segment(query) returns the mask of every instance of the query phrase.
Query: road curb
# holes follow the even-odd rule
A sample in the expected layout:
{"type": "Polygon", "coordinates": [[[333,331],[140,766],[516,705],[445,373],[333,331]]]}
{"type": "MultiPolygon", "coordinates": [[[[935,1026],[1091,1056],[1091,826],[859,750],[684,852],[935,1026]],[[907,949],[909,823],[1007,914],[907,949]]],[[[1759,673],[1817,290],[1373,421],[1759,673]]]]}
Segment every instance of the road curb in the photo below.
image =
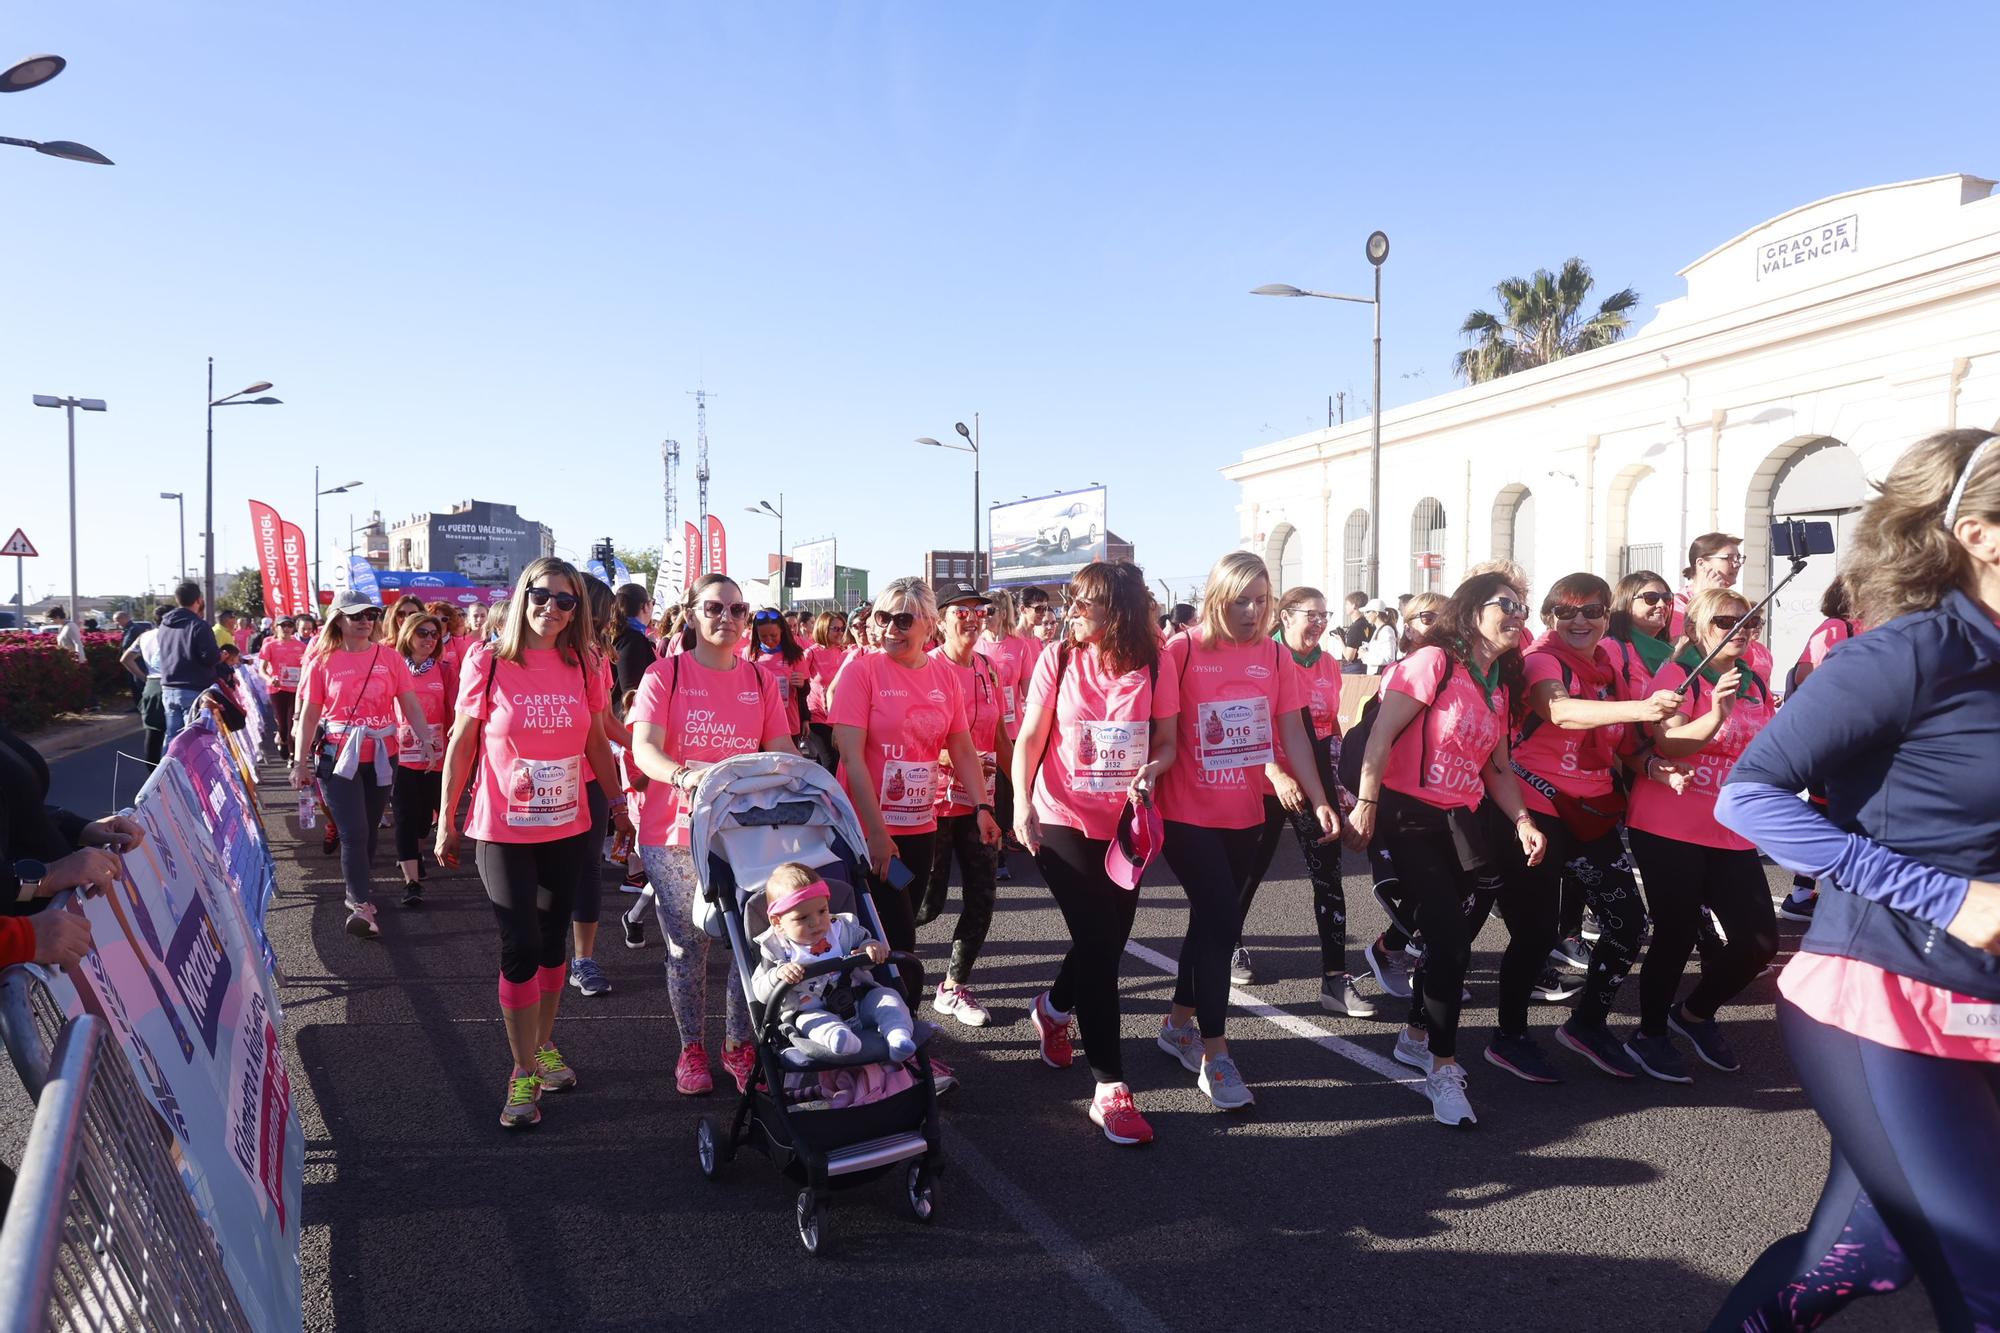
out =
{"type": "Polygon", "coordinates": [[[54,761],[126,734],[137,735],[143,730],[139,715],[133,711],[109,715],[87,715],[21,737],[36,750],[46,762],[54,761]]]}

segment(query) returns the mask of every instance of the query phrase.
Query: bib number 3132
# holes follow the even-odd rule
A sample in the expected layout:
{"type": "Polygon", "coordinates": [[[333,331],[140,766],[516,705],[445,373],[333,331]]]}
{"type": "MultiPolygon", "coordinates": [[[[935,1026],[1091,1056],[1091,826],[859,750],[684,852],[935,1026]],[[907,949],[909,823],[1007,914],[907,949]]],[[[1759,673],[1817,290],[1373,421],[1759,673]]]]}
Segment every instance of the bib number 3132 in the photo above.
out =
{"type": "Polygon", "coordinates": [[[508,781],[506,821],[510,827],[560,827],[575,822],[579,812],[582,785],[580,755],[556,760],[514,759],[508,781]]]}

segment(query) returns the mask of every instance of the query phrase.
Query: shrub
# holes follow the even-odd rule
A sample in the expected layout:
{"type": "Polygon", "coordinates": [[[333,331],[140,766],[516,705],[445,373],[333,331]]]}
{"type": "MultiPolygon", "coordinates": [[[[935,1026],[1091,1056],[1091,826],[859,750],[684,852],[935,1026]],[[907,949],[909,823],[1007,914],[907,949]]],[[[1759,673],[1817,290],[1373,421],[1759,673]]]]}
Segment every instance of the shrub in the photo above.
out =
{"type": "Polygon", "coordinates": [[[18,632],[0,633],[0,721],[20,732],[48,725],[59,713],[80,711],[87,707],[92,694],[91,673],[73,654],[58,647],[53,636],[18,632]]]}

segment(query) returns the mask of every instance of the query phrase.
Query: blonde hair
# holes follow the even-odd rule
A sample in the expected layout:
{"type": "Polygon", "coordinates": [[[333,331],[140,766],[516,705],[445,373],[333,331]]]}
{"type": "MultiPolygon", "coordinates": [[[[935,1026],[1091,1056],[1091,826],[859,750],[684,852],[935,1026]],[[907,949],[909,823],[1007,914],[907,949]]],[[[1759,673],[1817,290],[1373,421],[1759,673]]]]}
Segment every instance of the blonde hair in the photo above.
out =
{"type": "Polygon", "coordinates": [[[771,871],[766,883],[765,892],[767,904],[820,878],[819,872],[800,863],[785,861],[771,871]]]}
{"type": "MultiPolygon", "coordinates": [[[[330,652],[343,646],[344,639],[341,624],[345,619],[360,619],[343,610],[330,607],[326,616],[314,638],[314,653],[330,652]]],[[[382,620],[378,619],[371,633],[370,643],[382,643],[382,620]]]]}
{"type": "Polygon", "coordinates": [[[1482,574],[1496,573],[1504,575],[1525,600],[1532,592],[1526,569],[1514,559],[1492,559],[1473,565],[1463,577],[1469,579],[1482,574]]]}
{"type": "Polygon", "coordinates": [[[1963,544],[1944,527],[1944,513],[1956,484],[1971,467],[1956,515],[2000,524],[2000,447],[1988,448],[1974,467],[1972,457],[1994,434],[1977,428],[1932,433],[1909,448],[1876,486],[1877,496],[1863,509],[1842,567],[1853,609],[1863,624],[1878,626],[1900,615],[1935,608],[1952,589],[1968,586],[1975,571],[1963,544]]]}
{"type": "Polygon", "coordinates": [[[874,605],[877,610],[885,609],[885,604],[893,600],[901,604],[901,610],[915,611],[920,619],[928,620],[934,626],[940,619],[935,593],[929,584],[919,577],[905,576],[892,581],[877,597],[874,605]]]}
{"type": "Polygon", "coordinates": [[[528,644],[528,589],[543,577],[564,577],[577,601],[567,623],[557,635],[554,647],[567,665],[580,665],[593,642],[590,603],[582,577],[572,564],[559,558],[545,556],[532,561],[521,573],[506,606],[505,618],[494,653],[497,659],[520,664],[528,644]]]}
{"type": "Polygon", "coordinates": [[[1264,561],[1254,553],[1238,550],[1224,555],[1211,570],[1202,596],[1199,620],[1207,644],[1212,647],[1235,640],[1228,626],[1227,608],[1260,578],[1267,582],[1267,599],[1262,617],[1247,641],[1268,637],[1273,617],[1273,605],[1268,596],[1269,573],[1264,561]]]}
{"type": "Polygon", "coordinates": [[[1015,632],[1018,619],[1017,605],[1013,594],[1003,589],[993,589],[988,595],[992,608],[986,627],[1002,640],[1015,632]]]}
{"type": "Polygon", "coordinates": [[[1407,652],[1413,648],[1415,639],[1421,637],[1422,631],[1415,629],[1415,616],[1425,612],[1442,612],[1449,600],[1444,594],[1430,591],[1414,594],[1404,606],[1399,641],[1401,647],[1407,652]]]}
{"type": "Polygon", "coordinates": [[[1716,616],[1729,613],[1724,610],[1724,604],[1732,604],[1746,614],[1752,604],[1749,598],[1733,587],[1703,590],[1692,598],[1685,613],[1682,637],[1675,646],[1675,655],[1691,646],[1699,653],[1706,653],[1704,642],[1716,616]]]}

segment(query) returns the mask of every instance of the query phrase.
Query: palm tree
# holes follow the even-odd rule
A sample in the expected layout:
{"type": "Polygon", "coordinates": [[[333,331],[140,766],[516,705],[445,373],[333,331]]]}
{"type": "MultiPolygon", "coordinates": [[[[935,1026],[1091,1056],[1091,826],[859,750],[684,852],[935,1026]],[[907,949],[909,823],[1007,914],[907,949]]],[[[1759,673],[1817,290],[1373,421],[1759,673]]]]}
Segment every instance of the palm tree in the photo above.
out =
{"type": "Polygon", "coordinates": [[[1474,384],[1613,343],[1629,329],[1627,314],[1640,301],[1637,291],[1628,287],[1602,301],[1594,315],[1584,318],[1583,310],[1595,281],[1589,269],[1579,258],[1571,257],[1556,275],[1540,268],[1529,278],[1509,277],[1495,287],[1505,318],[1478,309],[1467,315],[1460,335],[1477,340],[1473,347],[1460,351],[1454,359],[1454,373],[1474,384]]]}

